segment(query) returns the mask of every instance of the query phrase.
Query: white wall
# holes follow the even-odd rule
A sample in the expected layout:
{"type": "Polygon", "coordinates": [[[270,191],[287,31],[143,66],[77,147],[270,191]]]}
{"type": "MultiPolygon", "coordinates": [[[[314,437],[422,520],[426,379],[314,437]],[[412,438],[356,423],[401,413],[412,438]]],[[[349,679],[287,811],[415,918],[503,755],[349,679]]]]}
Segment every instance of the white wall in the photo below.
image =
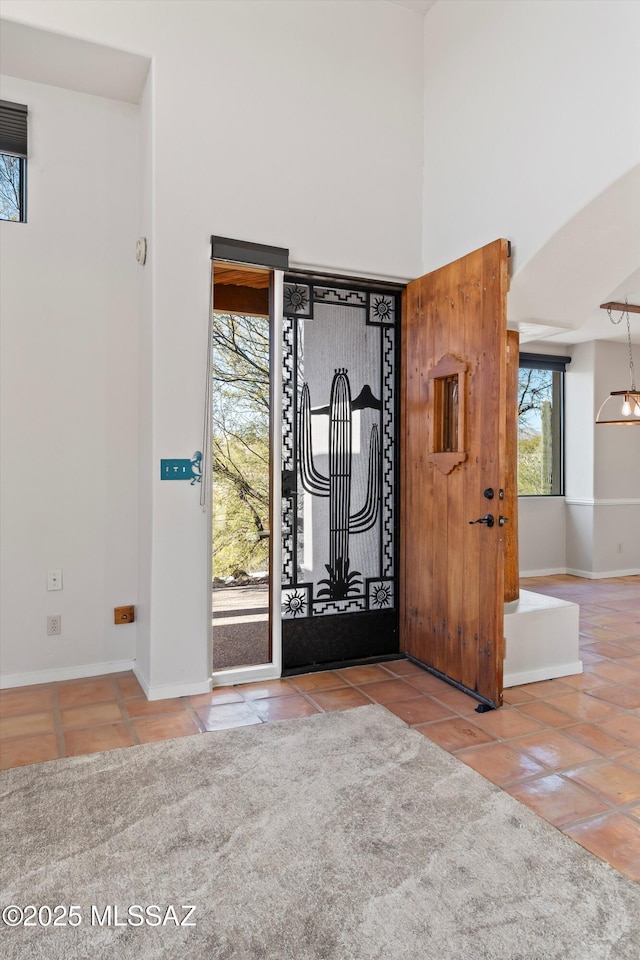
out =
{"type": "MultiPolygon", "coordinates": [[[[461,0],[435,3],[425,17],[425,106],[423,266],[429,270],[501,236],[511,239],[513,248],[510,320],[525,320],[550,329],[575,326],[582,321],[570,311],[594,309],[635,265],[630,237],[638,232],[629,186],[640,159],[640,125],[628,123],[640,110],[640,5],[632,0],[555,0],[547,3],[531,0],[461,0]],[[597,236],[574,229],[569,251],[554,257],[551,238],[566,237],[569,222],[592,229],[598,211],[604,205],[613,222],[602,215],[597,236]],[[610,138],[593,133],[618,129],[629,131],[612,151],[610,138]],[[610,288],[593,292],[593,276],[606,275],[610,288]],[[593,300],[583,303],[576,291],[590,290],[593,300]],[[601,266],[613,250],[613,265],[601,266]]],[[[520,501],[520,560],[523,573],[567,568],[588,573],[634,569],[631,553],[611,556],[615,509],[632,532],[638,528],[631,504],[620,509],[592,502],[596,499],[624,495],[598,492],[616,485],[617,464],[632,484],[637,474],[636,441],[624,452],[614,441],[594,436],[596,345],[581,344],[568,373],[566,452],[566,515],[563,501],[520,501]],[[609,509],[609,520],[600,520],[599,511],[609,509]],[[617,449],[604,452],[610,442],[617,449]]],[[[523,348],[538,351],[535,342],[523,348]]]]}
{"type": "Polygon", "coordinates": [[[210,233],[288,247],[296,264],[407,279],[501,235],[514,240],[516,265],[527,260],[563,223],[638,159],[638,130],[627,125],[637,106],[638,4],[600,2],[437,2],[423,22],[416,13],[394,4],[327,0],[163,0],[149,4],[140,0],[3,0],[3,17],[151,57],[154,62],[140,111],[141,164],[135,159],[136,112],[130,107],[40,87],[42,109],[32,114],[33,149],[47,136],[47,163],[33,158],[29,226],[13,227],[7,252],[9,320],[4,402],[12,403],[3,464],[4,513],[3,548],[11,556],[4,593],[12,598],[4,619],[9,673],[131,657],[135,627],[111,628],[108,614],[115,602],[138,602],[138,670],[152,697],[205,689],[208,677],[208,527],[194,487],[159,482],[159,458],[190,455],[201,443],[210,233]],[[67,167],[52,122],[68,112],[83,117],[81,150],[87,166],[67,167]],[[63,612],[65,629],[62,647],[41,636],[46,612],[63,612]],[[43,594],[46,568],[62,565],[66,573],[64,594],[43,594]],[[149,238],[149,264],[141,271],[130,256],[138,233],[149,238]],[[625,140],[614,149],[593,130],[625,129],[625,140]],[[116,161],[132,176],[124,188],[106,175],[116,161]],[[140,403],[140,444],[133,442],[136,403],[140,403]],[[137,365],[133,337],[138,312],[141,351],[137,365]],[[43,419],[56,402],[60,420],[43,419]]]}
{"type": "MultiPolygon", "coordinates": [[[[640,426],[626,427],[610,427],[600,426],[595,428],[594,457],[594,546],[593,569],[598,573],[614,570],[620,571],[640,571],[640,426]]],[[[608,393],[630,386],[628,344],[597,341],[595,345],[595,376],[594,380],[595,404],[598,408],[608,393]]],[[[614,416],[619,410],[622,398],[609,400],[606,416],[610,417],[609,407],[613,406],[614,416]]],[[[635,345],[636,368],[640,373],[640,345],[635,345]]],[[[636,372],[636,383],[640,382],[636,372]]]]}
{"type": "Polygon", "coordinates": [[[594,391],[595,341],[575,345],[572,352],[572,361],[565,379],[565,479],[567,540],[566,544],[567,568],[574,572],[592,572],[594,540],[593,521],[595,416],[596,412],[594,391]]]}
{"type": "Polygon", "coordinates": [[[593,570],[599,577],[613,572],[617,576],[640,573],[640,497],[636,497],[633,502],[604,502],[596,503],[594,513],[594,533],[593,570]]]}
{"type": "MultiPolygon", "coordinates": [[[[138,482],[138,573],[136,671],[141,679],[151,677],[152,641],[151,627],[152,611],[151,574],[150,554],[153,535],[153,490],[154,468],[153,429],[154,416],[153,391],[153,317],[154,306],[153,270],[145,265],[140,276],[139,319],[138,411],[139,415],[138,482]]],[[[153,119],[154,95],[154,74],[151,66],[140,105],[139,152],[139,186],[140,214],[139,235],[150,240],[149,257],[153,256],[155,176],[153,119]]]]}
{"type": "Polygon", "coordinates": [[[423,115],[422,48],[422,17],[393,3],[346,0],[101,0],[85,4],[68,0],[3,0],[2,17],[155,58],[158,231],[192,237],[183,258],[191,263],[212,232],[289,247],[294,261],[360,273],[410,278],[420,274],[423,115]]]}
{"type": "Polygon", "coordinates": [[[640,104],[640,4],[632,0],[555,0],[543,3],[538,0],[460,0],[436,3],[425,17],[425,129],[424,264],[429,270],[501,236],[513,240],[515,271],[519,270],[559,228],[640,160],[640,126],[635,122],[640,104]],[[612,148],[611,131],[625,131],[612,148]]]}
{"type": "MultiPolygon", "coordinates": [[[[597,410],[609,392],[629,385],[628,349],[626,344],[600,341],[592,341],[572,347],[573,358],[566,379],[566,451],[567,567],[570,572],[593,577],[634,573],[640,571],[640,427],[595,426],[597,410]]],[[[612,399],[602,414],[611,419],[610,405],[621,404],[612,399]]]]}
{"type": "Polygon", "coordinates": [[[596,343],[593,341],[575,345],[572,350],[572,360],[565,378],[565,495],[571,500],[591,500],[594,496],[594,454],[595,432],[594,423],[597,411],[594,389],[594,375],[596,360],[596,343]]]}
{"type": "MultiPolygon", "coordinates": [[[[640,427],[608,427],[595,425],[596,412],[610,392],[629,385],[628,346],[623,343],[590,341],[568,347],[563,344],[541,343],[525,344],[523,348],[543,353],[572,354],[565,381],[565,498],[519,498],[520,566],[522,577],[564,571],[588,577],[624,575],[640,572],[640,427]]],[[[621,400],[611,400],[604,413],[609,419],[620,409],[621,400]]]]}
{"type": "Polygon", "coordinates": [[[565,513],[565,502],[563,497],[518,497],[519,549],[520,577],[528,577],[565,572],[567,563],[566,542],[567,535],[565,513]]]}
{"type": "Polygon", "coordinates": [[[105,671],[105,664],[130,663],[135,654],[136,625],[114,626],[113,606],[137,602],[137,266],[133,256],[137,223],[137,109],[130,105],[4,77],[1,97],[29,105],[28,223],[0,223],[2,287],[1,426],[2,682],[17,682],[105,671]],[[63,592],[46,592],[47,569],[63,568],[63,592]],[[62,613],[62,636],[46,637],[46,616],[62,613]]]}
{"type": "Polygon", "coordinates": [[[200,447],[207,329],[209,235],[215,234],[289,247],[293,262],[369,275],[416,277],[420,272],[423,111],[422,20],[416,13],[391,3],[365,3],[328,0],[245,2],[73,2],[6,0],[3,16],[154,58],[142,111],[142,227],[149,240],[149,262],[142,273],[140,398],[142,417],[140,463],[139,672],[152,697],[203,689],[208,680],[209,591],[207,561],[208,527],[194,487],[159,482],[159,458],[189,456],[200,447]]]}
{"type": "MultiPolygon", "coordinates": [[[[595,432],[594,467],[594,497],[599,500],[636,498],[640,500],[640,426],[614,428],[598,427],[595,432]]],[[[630,386],[628,344],[598,341],[595,345],[594,405],[598,407],[611,391],[622,390],[630,386]]],[[[620,416],[620,407],[624,397],[609,400],[606,409],[606,417],[620,416]]],[[[640,388],[640,344],[636,344],[634,362],[636,369],[636,385],[640,388]]]]}

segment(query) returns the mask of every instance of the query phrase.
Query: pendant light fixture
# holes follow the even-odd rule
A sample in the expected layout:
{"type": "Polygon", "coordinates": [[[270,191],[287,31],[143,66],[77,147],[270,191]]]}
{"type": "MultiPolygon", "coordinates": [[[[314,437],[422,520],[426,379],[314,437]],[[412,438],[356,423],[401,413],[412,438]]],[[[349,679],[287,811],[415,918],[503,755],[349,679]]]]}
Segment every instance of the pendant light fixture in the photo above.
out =
{"type": "Polygon", "coordinates": [[[596,417],[596,424],[621,425],[640,424],[640,391],[636,388],[634,365],[631,342],[630,321],[630,312],[640,313],[640,306],[632,305],[625,299],[625,303],[609,302],[601,305],[601,309],[607,309],[610,321],[615,325],[619,325],[626,316],[628,350],[629,354],[629,368],[630,386],[622,390],[613,391],[606,397],[601,406],[596,417]],[[607,403],[614,397],[622,398],[622,403],[617,414],[617,419],[601,419],[601,415],[607,403]],[[615,320],[612,311],[621,310],[620,316],[615,320]]]}

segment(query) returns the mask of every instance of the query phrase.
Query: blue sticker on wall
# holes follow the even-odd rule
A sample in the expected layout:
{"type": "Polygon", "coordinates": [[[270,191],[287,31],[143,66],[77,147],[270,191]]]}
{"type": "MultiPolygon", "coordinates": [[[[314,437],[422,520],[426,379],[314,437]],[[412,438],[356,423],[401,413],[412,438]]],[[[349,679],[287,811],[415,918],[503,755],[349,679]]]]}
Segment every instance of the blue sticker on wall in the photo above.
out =
{"type": "Polygon", "coordinates": [[[191,485],[201,482],[202,474],[202,452],[196,451],[193,455],[190,462],[191,464],[191,470],[192,474],[191,485]]]}
{"type": "Polygon", "coordinates": [[[161,480],[189,480],[191,485],[201,482],[202,472],[202,453],[196,450],[191,459],[161,459],[161,480]]]}

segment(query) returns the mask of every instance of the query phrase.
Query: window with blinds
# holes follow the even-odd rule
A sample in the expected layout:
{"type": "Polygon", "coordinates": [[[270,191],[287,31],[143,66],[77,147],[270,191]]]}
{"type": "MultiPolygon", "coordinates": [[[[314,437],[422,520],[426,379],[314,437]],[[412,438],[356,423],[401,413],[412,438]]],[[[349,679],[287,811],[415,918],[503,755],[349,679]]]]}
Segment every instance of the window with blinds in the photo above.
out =
{"type": "Polygon", "coordinates": [[[26,105],[0,100],[0,219],[7,221],[26,222],[26,187],[27,129],[28,109],[26,105]]]}
{"type": "Polygon", "coordinates": [[[518,397],[518,496],[560,496],[564,494],[563,461],[564,381],[566,367],[570,362],[570,357],[521,353],[519,364],[518,397]]]}

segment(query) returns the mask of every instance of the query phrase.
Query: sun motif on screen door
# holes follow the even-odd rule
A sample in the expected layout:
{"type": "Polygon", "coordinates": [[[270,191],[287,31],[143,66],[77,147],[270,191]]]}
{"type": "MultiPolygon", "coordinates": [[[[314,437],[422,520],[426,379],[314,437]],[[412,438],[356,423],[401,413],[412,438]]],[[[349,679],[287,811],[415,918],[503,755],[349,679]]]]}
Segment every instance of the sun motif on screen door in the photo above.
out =
{"type": "Polygon", "coordinates": [[[376,319],[380,321],[391,321],[391,302],[389,298],[382,296],[374,298],[372,312],[376,319]]]}
{"type": "Polygon", "coordinates": [[[283,603],[285,613],[292,617],[301,616],[305,614],[306,598],[305,594],[297,591],[293,591],[288,593],[283,603]]]}
{"type": "Polygon", "coordinates": [[[391,600],[392,592],[392,588],[390,584],[380,583],[372,587],[370,601],[372,606],[377,606],[379,610],[383,607],[388,606],[391,600]]]}
{"type": "Polygon", "coordinates": [[[306,311],[308,299],[307,291],[302,287],[297,284],[285,286],[284,295],[284,299],[285,309],[289,312],[297,313],[306,311]]]}

